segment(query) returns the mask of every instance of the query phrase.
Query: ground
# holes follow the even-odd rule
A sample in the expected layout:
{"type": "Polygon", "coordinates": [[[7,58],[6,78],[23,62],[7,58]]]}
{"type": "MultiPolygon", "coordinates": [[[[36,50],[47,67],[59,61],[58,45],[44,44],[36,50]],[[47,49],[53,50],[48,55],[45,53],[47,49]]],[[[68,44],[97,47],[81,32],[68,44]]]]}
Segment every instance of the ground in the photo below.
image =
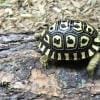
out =
{"type": "Polygon", "coordinates": [[[98,63],[95,72],[93,79],[89,78],[86,70],[86,66],[88,62],[88,61],[84,62],[80,62],[71,64],[65,63],[66,64],[61,63],[57,65],[49,63],[48,69],[44,69],[38,59],[42,56],[41,55],[38,51],[37,44],[38,46],[38,42],[35,38],[34,34],[36,33],[40,34],[44,29],[44,25],[49,24],[49,25],[58,20],[66,18],[67,19],[79,19],[85,21],[86,21],[91,24],[96,28],[99,33],[100,31],[100,0],[0,0],[0,100],[17,100],[15,99],[24,100],[74,100],[99,100],[100,98],[100,63],[98,63]],[[74,66],[74,68],[71,67],[74,66]]]}

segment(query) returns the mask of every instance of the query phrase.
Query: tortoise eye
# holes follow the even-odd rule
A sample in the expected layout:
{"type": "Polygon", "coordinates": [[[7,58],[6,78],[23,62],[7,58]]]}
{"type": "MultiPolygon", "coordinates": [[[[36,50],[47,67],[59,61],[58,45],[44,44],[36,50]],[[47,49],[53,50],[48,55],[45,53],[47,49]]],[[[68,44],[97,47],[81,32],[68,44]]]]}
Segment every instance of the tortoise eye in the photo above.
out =
{"type": "Polygon", "coordinates": [[[49,32],[51,32],[55,30],[55,24],[50,27],[49,28],[49,32]]]}
{"type": "Polygon", "coordinates": [[[53,30],[53,27],[50,27],[50,30],[53,30]]]}

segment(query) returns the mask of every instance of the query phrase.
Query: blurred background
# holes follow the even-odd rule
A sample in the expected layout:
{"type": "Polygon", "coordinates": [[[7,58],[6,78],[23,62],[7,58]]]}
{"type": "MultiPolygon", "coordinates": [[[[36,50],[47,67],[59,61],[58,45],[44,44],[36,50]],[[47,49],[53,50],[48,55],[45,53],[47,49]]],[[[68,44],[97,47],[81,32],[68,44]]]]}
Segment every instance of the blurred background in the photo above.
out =
{"type": "Polygon", "coordinates": [[[49,24],[54,23],[54,21],[65,18],[70,19],[75,19],[82,20],[86,21],[91,24],[97,29],[99,29],[100,27],[100,0],[0,0],[0,33],[11,32],[15,32],[30,31],[34,31],[46,23],[49,24]]]}

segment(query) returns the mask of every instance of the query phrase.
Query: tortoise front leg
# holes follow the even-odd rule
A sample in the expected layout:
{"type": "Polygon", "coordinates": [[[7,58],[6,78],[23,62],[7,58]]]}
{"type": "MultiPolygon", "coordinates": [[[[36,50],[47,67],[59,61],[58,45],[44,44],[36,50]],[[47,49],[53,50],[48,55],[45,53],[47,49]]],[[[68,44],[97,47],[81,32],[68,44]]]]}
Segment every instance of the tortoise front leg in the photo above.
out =
{"type": "Polygon", "coordinates": [[[43,67],[47,68],[48,64],[48,56],[44,55],[40,57],[40,61],[43,67]]]}

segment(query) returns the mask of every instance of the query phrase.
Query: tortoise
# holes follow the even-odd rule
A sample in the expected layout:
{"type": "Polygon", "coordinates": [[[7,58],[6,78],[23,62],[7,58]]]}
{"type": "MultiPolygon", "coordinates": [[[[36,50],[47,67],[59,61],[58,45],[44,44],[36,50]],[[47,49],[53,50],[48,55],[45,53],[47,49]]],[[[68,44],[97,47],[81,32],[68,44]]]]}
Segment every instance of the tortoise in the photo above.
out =
{"type": "Polygon", "coordinates": [[[97,63],[100,59],[100,54],[98,53],[100,49],[100,36],[96,29],[91,25],[86,22],[78,20],[59,20],[45,30],[45,32],[41,33],[40,38],[39,48],[42,53],[43,56],[40,59],[43,64],[43,65],[47,65],[47,63],[49,60],[60,61],[58,60],[74,61],[78,61],[90,58],[92,58],[89,63],[87,69],[89,71],[93,74],[93,71],[96,66],[97,63]]]}

